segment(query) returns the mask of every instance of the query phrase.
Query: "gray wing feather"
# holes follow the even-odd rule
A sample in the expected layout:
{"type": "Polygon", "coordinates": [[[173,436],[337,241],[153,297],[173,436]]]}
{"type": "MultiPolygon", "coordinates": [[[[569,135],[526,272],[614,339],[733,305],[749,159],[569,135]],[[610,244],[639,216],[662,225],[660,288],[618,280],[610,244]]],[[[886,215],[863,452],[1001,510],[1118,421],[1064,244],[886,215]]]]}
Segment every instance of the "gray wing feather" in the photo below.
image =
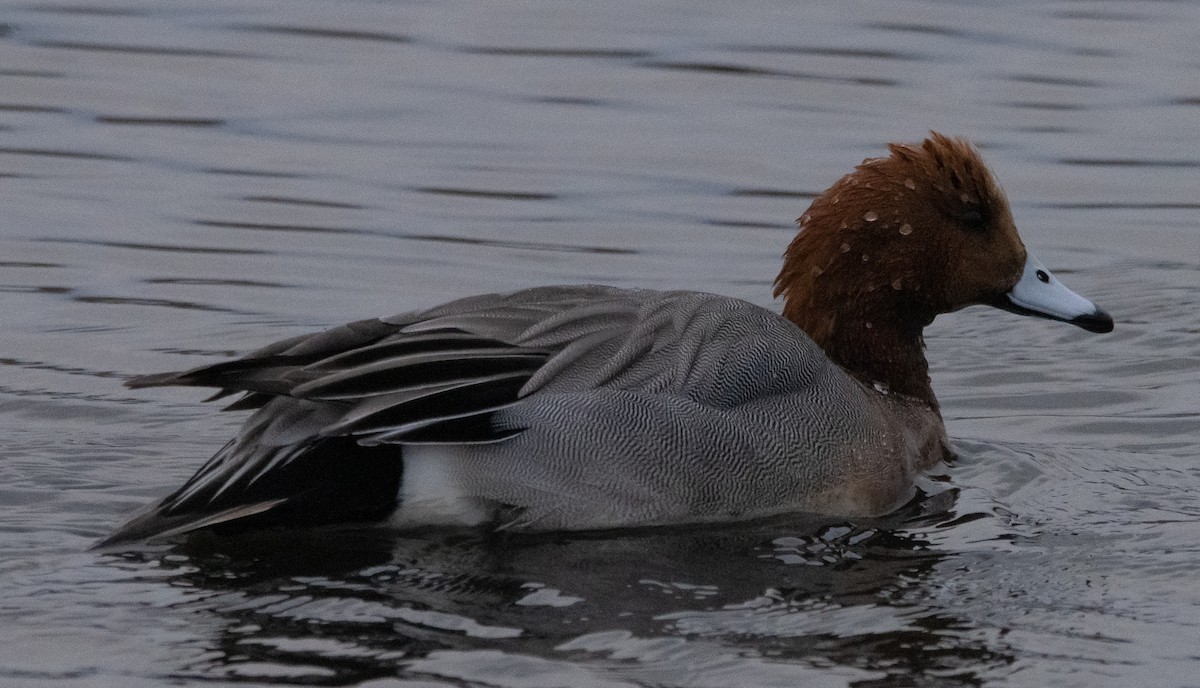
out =
{"type": "MultiPolygon", "coordinates": [[[[772,375],[740,375],[729,386],[721,383],[727,376],[699,364],[702,352],[710,363],[715,356],[746,356],[740,340],[765,330],[782,342],[811,354],[816,348],[798,329],[773,314],[741,301],[702,293],[619,290],[605,287],[558,287],[472,297],[432,309],[374,321],[361,321],[320,333],[285,340],[233,361],[188,371],[133,378],[128,384],[135,387],[169,384],[204,386],[334,404],[341,410],[336,422],[313,431],[321,435],[389,432],[394,441],[403,441],[398,428],[415,423],[416,427],[470,412],[470,402],[454,403],[452,412],[439,416],[432,400],[449,401],[456,390],[483,394],[479,413],[489,413],[500,405],[490,384],[508,391],[514,379],[525,382],[510,394],[509,402],[545,390],[560,392],[606,387],[676,393],[713,405],[729,405],[756,393],[772,375]],[[397,413],[404,420],[389,428],[378,421],[390,411],[423,406],[430,415],[423,417],[397,413]]],[[[260,407],[264,399],[252,398],[249,403],[260,407]]]]}
{"type": "MultiPolygon", "coordinates": [[[[209,519],[216,508],[236,514],[228,496],[248,489],[264,476],[287,466],[310,444],[323,438],[352,437],[360,444],[446,444],[504,446],[508,438],[522,434],[524,421],[556,423],[554,397],[576,399],[562,408],[577,406],[592,391],[604,390],[673,395],[705,408],[728,408],[748,400],[810,384],[819,372],[805,362],[826,360],[800,329],[769,312],[739,300],[692,292],[652,292],[585,286],[542,288],[461,299],[430,310],[353,323],[319,333],[282,340],[234,361],[183,372],[138,377],[128,381],[131,388],[169,384],[219,387],[224,393],[249,392],[239,404],[258,408],[236,438],[159,507],[164,513],[196,512],[209,519]],[[535,396],[534,412],[515,411],[535,396]],[[789,350],[783,357],[772,346],[789,350]]],[[[622,409],[616,408],[612,420],[620,426],[622,409]]]]}

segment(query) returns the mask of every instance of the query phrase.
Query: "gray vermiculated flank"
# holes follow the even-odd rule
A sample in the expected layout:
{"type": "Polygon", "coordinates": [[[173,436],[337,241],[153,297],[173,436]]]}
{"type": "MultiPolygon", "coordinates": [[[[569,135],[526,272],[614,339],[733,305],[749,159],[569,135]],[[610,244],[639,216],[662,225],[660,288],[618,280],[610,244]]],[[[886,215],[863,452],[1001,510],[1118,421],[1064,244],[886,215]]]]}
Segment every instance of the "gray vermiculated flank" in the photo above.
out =
{"type": "Polygon", "coordinates": [[[848,446],[882,447],[895,441],[858,384],[832,363],[800,329],[774,313],[737,299],[696,292],[663,292],[585,286],[540,288],[466,298],[421,312],[359,322],[273,344],[237,360],[182,373],[134,378],[130,385],[190,384],[269,394],[251,397],[260,407],[236,437],[177,492],[140,519],[184,520],[274,496],[261,487],[321,438],[349,436],[366,445],[440,444],[447,470],[472,498],[519,507],[509,528],[572,528],[729,519],[803,508],[806,499],[870,467],[848,465],[848,446]]]}

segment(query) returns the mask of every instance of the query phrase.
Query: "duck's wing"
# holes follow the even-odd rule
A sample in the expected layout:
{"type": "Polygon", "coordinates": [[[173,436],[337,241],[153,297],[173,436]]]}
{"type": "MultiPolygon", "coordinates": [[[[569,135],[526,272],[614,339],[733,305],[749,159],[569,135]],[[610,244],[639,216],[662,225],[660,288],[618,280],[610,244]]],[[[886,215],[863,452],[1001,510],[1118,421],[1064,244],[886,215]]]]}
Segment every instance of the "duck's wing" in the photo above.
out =
{"type": "Polygon", "coordinates": [[[274,398],[287,397],[329,408],[320,427],[308,427],[314,437],[354,436],[361,444],[495,441],[514,431],[491,431],[484,421],[488,415],[541,387],[552,376],[627,333],[647,292],[632,292],[603,287],[558,287],[472,297],[420,312],[354,322],[326,331],[282,340],[235,360],[184,371],[133,377],[125,383],[132,388],[181,385],[219,388],[210,401],[241,392],[246,394],[226,410],[262,408],[274,398]]]}
{"type": "Polygon", "coordinates": [[[825,360],[801,330],[765,310],[736,299],[697,292],[664,292],[584,286],[548,287],[465,298],[429,310],[352,323],[318,333],[283,340],[235,360],[181,372],[134,377],[125,384],[135,388],[170,385],[219,387],[215,399],[239,392],[247,393],[227,409],[260,408],[273,398],[287,397],[335,409],[324,426],[310,428],[318,437],[353,436],[362,444],[436,442],[462,443],[503,439],[484,422],[491,413],[535,392],[578,392],[602,387],[683,395],[703,403],[727,408],[753,396],[777,393],[763,386],[799,384],[792,361],[825,360]]]}
{"type": "Polygon", "coordinates": [[[128,524],[108,541],[114,542],[188,530],[283,510],[333,514],[328,520],[350,520],[336,503],[342,499],[364,513],[385,512],[394,502],[401,469],[398,451],[372,450],[380,445],[494,443],[521,433],[525,428],[492,422],[495,414],[534,393],[578,392],[605,387],[684,395],[706,404],[729,406],[761,392],[740,377],[776,385],[781,375],[724,375],[721,357],[747,357],[741,333],[748,332],[760,340],[762,327],[796,329],[768,312],[738,300],[690,292],[633,291],[591,286],[542,288],[460,300],[426,311],[352,323],[323,332],[284,340],[235,360],[186,371],[135,377],[126,382],[131,387],[178,385],[219,388],[216,398],[240,392],[246,395],[227,408],[257,409],[234,439],[177,491],[128,524]]]}

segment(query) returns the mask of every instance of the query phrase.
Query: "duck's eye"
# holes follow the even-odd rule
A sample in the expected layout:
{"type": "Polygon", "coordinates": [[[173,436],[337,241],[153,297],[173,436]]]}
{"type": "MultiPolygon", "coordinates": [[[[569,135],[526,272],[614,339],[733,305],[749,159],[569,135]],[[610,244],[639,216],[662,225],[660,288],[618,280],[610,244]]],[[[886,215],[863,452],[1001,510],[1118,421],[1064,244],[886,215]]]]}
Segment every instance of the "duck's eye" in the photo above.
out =
{"type": "Polygon", "coordinates": [[[986,223],[986,219],[980,211],[973,209],[964,212],[960,218],[963,225],[967,228],[973,230],[978,230],[983,229],[986,223]]]}

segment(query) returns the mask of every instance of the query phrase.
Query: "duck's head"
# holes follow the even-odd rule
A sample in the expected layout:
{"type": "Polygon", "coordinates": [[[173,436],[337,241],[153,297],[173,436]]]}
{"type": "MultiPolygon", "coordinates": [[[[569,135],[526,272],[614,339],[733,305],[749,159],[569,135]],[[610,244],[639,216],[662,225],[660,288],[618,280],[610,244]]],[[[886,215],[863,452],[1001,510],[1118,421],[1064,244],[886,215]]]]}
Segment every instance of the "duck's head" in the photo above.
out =
{"type": "MultiPolygon", "coordinates": [[[[862,377],[886,377],[885,370],[855,370],[868,355],[856,349],[896,347],[896,339],[919,339],[921,330],[939,314],[978,304],[988,304],[1018,313],[1065,321],[1095,332],[1109,332],[1113,326],[1111,316],[1064,286],[1027,251],[1017,231],[1005,195],[973,146],[965,141],[934,133],[920,144],[890,144],[888,157],[868,159],[816,198],[799,220],[800,231],[786,251],[784,266],[776,281],[776,295],[785,298],[784,315],[802,327],[836,360],[862,377]]],[[[893,366],[914,364],[897,360],[893,366]]],[[[888,352],[875,351],[876,358],[888,352]]]]}

